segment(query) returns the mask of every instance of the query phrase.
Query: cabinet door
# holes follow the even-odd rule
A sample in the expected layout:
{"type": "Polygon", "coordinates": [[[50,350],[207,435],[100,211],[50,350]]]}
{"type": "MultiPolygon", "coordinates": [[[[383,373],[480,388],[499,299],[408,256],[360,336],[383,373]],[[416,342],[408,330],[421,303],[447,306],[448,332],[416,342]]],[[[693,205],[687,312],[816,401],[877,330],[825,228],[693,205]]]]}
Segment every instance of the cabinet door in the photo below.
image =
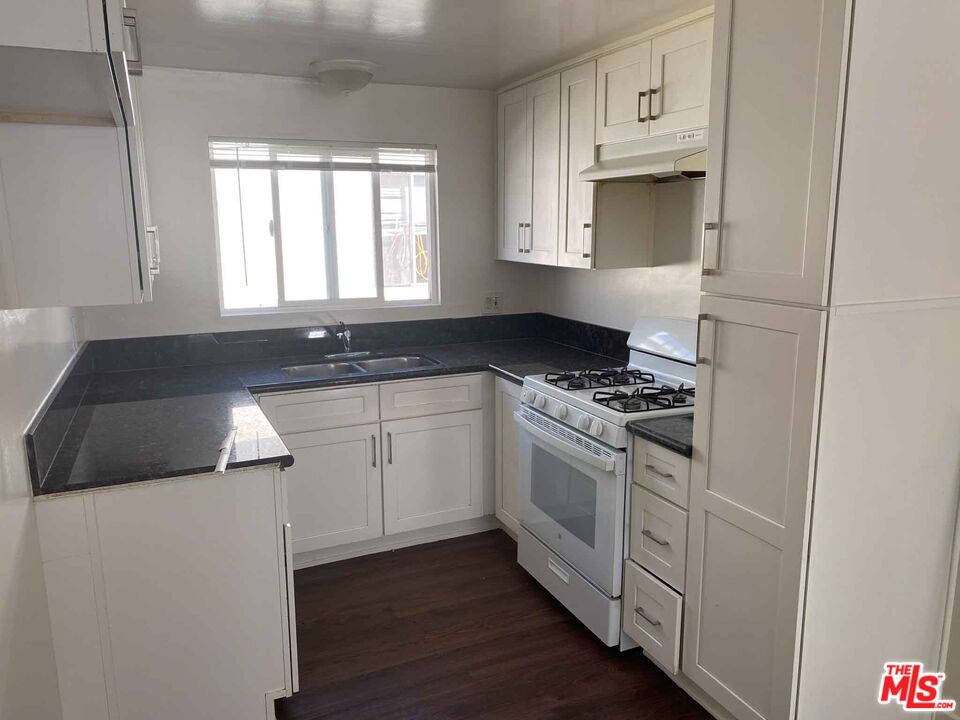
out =
{"type": "Polygon", "coordinates": [[[639,139],[649,135],[651,42],[647,41],[598,58],[597,67],[596,144],[602,144],[639,139]]]}
{"type": "Polygon", "coordinates": [[[7,221],[0,226],[0,254],[5,290],[2,300],[5,307],[21,308],[32,307],[84,306],[137,303],[142,297],[134,226],[128,226],[129,178],[125,130],[116,128],[13,123],[0,125],[0,200],[5,206],[7,221]]]}
{"type": "Polygon", "coordinates": [[[596,98],[596,62],[589,62],[561,73],[561,86],[560,199],[558,266],[588,268],[592,265],[593,225],[595,194],[595,184],[579,180],[579,173],[594,163],[595,158],[596,98]]]}
{"type": "Polygon", "coordinates": [[[706,18],[695,23],[654,38],[651,44],[650,117],[649,132],[653,135],[706,126],[708,122],[712,49],[713,18],[706,18]]]}
{"type": "Polygon", "coordinates": [[[380,426],[376,423],[361,426],[285,435],[283,440],[295,458],[295,463],[287,471],[290,521],[292,525],[295,553],[316,550],[341,544],[379,537],[383,534],[381,481],[379,447],[380,426]]]}
{"type": "Polygon", "coordinates": [[[825,304],[826,272],[834,178],[835,135],[841,75],[845,0],[824,0],[800,3],[789,0],[718,0],[716,6],[710,111],[710,149],[705,194],[702,290],[707,292],[818,305],[825,304]]]}
{"type": "Polygon", "coordinates": [[[483,465],[482,450],[482,410],[383,422],[382,429],[385,444],[384,453],[386,460],[383,467],[384,520],[386,535],[482,516],[483,465]]]}
{"type": "Polygon", "coordinates": [[[496,436],[496,517],[514,533],[519,533],[519,497],[518,493],[519,453],[519,431],[512,414],[520,408],[520,386],[498,377],[496,383],[496,416],[495,420],[496,436]]]}
{"type": "Polygon", "coordinates": [[[556,74],[528,85],[526,93],[528,148],[530,154],[531,208],[525,235],[525,253],[523,258],[526,262],[550,265],[557,265],[560,176],[560,75],[556,74]]]}
{"type": "Polygon", "coordinates": [[[498,258],[502,260],[520,260],[526,241],[526,225],[529,221],[531,193],[527,127],[526,87],[523,86],[499,95],[498,103],[498,258]]]}
{"type": "Polygon", "coordinates": [[[790,717],[796,690],[797,626],[801,602],[805,525],[810,498],[809,477],[825,324],[824,311],[705,296],[700,331],[697,405],[691,475],[683,671],[736,717],[745,720],[785,720],[790,717]]]}

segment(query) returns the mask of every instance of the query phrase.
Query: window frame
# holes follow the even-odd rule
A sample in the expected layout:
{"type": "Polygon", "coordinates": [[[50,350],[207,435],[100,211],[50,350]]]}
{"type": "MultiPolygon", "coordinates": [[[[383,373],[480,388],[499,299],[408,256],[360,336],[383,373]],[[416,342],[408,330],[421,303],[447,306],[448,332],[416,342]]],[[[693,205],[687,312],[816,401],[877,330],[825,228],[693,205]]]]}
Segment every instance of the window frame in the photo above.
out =
{"type": "MultiPolygon", "coordinates": [[[[378,143],[343,141],[336,142],[282,138],[264,138],[212,136],[207,138],[208,160],[211,184],[220,317],[287,314],[338,309],[375,309],[401,307],[440,306],[438,188],[437,145],[417,143],[378,143]],[[375,274],[378,296],[366,298],[288,301],[284,298],[282,231],[278,168],[269,168],[271,183],[274,251],[277,278],[277,305],[269,307],[225,308],[215,169],[209,158],[209,146],[214,142],[263,144],[269,146],[270,162],[277,162],[277,147],[294,146],[330,148],[347,148],[358,151],[368,150],[371,157],[379,149],[431,150],[434,154],[434,170],[424,172],[427,204],[426,216],[431,264],[428,299],[385,300],[380,176],[383,170],[370,170],[372,190],[375,274]]],[[[332,294],[339,289],[336,240],[335,196],[333,189],[333,169],[317,169],[321,174],[323,213],[323,238],[327,293],[332,294]]],[[[415,172],[412,168],[407,174],[415,172]]]]}

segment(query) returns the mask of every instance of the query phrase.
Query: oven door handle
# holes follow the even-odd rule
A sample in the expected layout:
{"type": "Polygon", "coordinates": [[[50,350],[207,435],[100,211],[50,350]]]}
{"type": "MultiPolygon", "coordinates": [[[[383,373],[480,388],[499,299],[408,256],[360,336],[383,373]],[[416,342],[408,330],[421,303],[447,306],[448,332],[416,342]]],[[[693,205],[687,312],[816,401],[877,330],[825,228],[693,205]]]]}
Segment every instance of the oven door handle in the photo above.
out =
{"type": "Polygon", "coordinates": [[[514,412],[514,418],[520,428],[535,437],[570,456],[599,469],[606,471],[613,471],[616,466],[616,459],[612,457],[606,459],[585,451],[545,431],[531,423],[518,412],[514,412]]]}

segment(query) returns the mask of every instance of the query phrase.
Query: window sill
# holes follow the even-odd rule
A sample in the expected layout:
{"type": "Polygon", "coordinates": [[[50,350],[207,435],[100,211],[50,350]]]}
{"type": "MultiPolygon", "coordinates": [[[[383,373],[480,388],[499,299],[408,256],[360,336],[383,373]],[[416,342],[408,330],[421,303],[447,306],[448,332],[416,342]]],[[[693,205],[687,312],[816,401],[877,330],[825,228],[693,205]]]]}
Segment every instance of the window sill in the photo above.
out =
{"type": "Polygon", "coordinates": [[[418,301],[399,301],[381,304],[339,304],[333,305],[273,307],[265,308],[231,309],[221,308],[220,313],[221,318],[238,317],[279,316],[287,316],[323,313],[334,313],[342,311],[379,311],[397,308],[424,308],[440,306],[440,301],[418,301]]]}

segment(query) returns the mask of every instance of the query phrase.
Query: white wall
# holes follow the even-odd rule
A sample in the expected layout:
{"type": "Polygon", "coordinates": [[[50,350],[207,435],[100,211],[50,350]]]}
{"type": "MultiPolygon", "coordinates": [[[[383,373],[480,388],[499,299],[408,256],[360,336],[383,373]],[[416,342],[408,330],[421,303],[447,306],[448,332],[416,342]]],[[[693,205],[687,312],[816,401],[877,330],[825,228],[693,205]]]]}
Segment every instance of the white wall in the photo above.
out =
{"type": "Polygon", "coordinates": [[[142,97],[147,168],[154,222],[160,227],[162,267],[153,304],[84,309],[84,334],[88,339],[304,325],[331,320],[327,313],[221,318],[219,312],[213,205],[207,156],[207,139],[212,136],[437,144],[439,184],[441,306],[338,312],[337,318],[352,322],[480,315],[485,292],[500,291],[506,312],[530,311],[536,288],[521,279],[530,275],[527,269],[493,261],[495,222],[495,96],[492,92],[376,84],[348,96],[323,95],[317,85],[306,80],[255,75],[147,68],[143,74],[142,97]]]}
{"type": "Polygon", "coordinates": [[[0,405],[0,718],[28,718],[32,720],[54,720],[60,717],[59,699],[37,532],[35,524],[22,434],[41,402],[77,348],[74,311],[59,309],[37,310],[0,311],[0,378],[3,382],[0,405]]]}
{"type": "Polygon", "coordinates": [[[636,317],[644,315],[695,318],[699,311],[700,263],[704,181],[700,180],[659,184],[656,188],[654,267],[618,270],[591,271],[572,269],[543,269],[538,277],[544,299],[541,310],[565,317],[629,331],[636,317]]]}

